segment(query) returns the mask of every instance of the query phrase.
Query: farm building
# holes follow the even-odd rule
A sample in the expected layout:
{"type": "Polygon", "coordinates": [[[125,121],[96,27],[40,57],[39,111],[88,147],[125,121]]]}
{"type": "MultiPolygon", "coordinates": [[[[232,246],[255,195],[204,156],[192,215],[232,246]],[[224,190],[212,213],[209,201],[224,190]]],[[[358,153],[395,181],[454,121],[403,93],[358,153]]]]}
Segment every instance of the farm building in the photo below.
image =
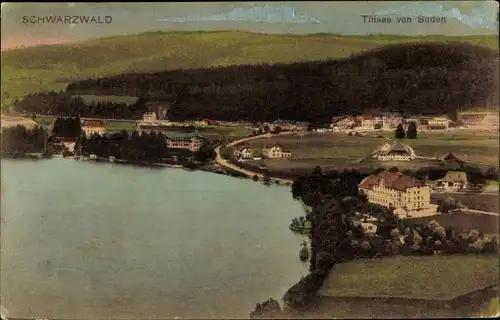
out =
{"type": "Polygon", "coordinates": [[[373,158],[383,161],[408,161],[412,160],[413,156],[410,149],[408,147],[398,143],[390,142],[386,142],[376,150],[373,154],[373,158]]]}

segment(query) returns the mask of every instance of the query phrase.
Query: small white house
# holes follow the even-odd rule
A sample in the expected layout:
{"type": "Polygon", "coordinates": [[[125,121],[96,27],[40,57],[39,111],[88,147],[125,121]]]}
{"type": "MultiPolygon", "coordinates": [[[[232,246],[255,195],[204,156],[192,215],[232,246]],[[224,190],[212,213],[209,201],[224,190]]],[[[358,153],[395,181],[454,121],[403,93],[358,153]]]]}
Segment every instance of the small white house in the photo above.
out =
{"type": "Polygon", "coordinates": [[[434,180],[433,187],[435,190],[450,191],[457,191],[468,187],[468,181],[466,172],[454,171],[450,171],[442,178],[435,181],[434,180]]]}
{"type": "Polygon", "coordinates": [[[428,124],[431,129],[441,129],[443,130],[448,129],[450,121],[446,118],[441,117],[438,117],[428,120],[428,124]]]}
{"type": "Polygon", "coordinates": [[[242,159],[252,159],[253,157],[253,150],[251,146],[247,144],[236,145],[234,152],[234,156],[237,158],[242,159]]]}
{"type": "Polygon", "coordinates": [[[263,148],[262,153],[265,157],[272,159],[290,158],[291,157],[291,153],[283,150],[283,148],[279,145],[276,144],[272,145],[267,145],[263,148]]]}
{"type": "Polygon", "coordinates": [[[143,121],[146,122],[153,122],[157,121],[157,116],[155,112],[145,112],[143,115],[143,121]]]}

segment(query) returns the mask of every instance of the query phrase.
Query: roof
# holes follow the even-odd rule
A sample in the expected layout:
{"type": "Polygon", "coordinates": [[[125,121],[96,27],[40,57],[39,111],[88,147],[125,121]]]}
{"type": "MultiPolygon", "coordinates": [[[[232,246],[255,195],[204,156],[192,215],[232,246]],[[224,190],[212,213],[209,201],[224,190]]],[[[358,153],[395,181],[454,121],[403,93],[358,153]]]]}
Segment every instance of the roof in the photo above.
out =
{"type": "Polygon", "coordinates": [[[235,146],[236,150],[240,151],[248,148],[252,148],[252,146],[248,144],[242,143],[244,144],[239,144],[235,146]]]}
{"type": "Polygon", "coordinates": [[[400,172],[389,172],[385,171],[375,175],[371,175],[366,178],[361,182],[359,186],[360,188],[372,190],[373,187],[381,185],[383,183],[385,187],[396,190],[401,191],[405,191],[410,188],[421,187],[425,186],[424,182],[415,178],[405,175],[400,172]]]}
{"type": "Polygon", "coordinates": [[[104,128],[104,121],[102,120],[84,120],[82,124],[83,127],[100,127],[104,128]]]}
{"type": "Polygon", "coordinates": [[[144,112],[143,115],[155,115],[157,114],[153,111],[148,111],[150,112],[144,112]]]}
{"type": "Polygon", "coordinates": [[[350,116],[346,116],[339,118],[337,122],[346,121],[354,121],[355,119],[354,117],[350,116]]]}
{"type": "Polygon", "coordinates": [[[361,120],[375,120],[375,117],[372,115],[365,115],[361,117],[361,120]]]}
{"type": "Polygon", "coordinates": [[[467,176],[466,172],[456,171],[448,171],[444,177],[438,180],[450,182],[461,181],[466,182],[467,180],[467,176]]]}
{"type": "Polygon", "coordinates": [[[277,144],[267,144],[269,145],[265,145],[264,148],[265,149],[269,149],[275,147],[282,148],[282,146],[277,144]]]}
{"type": "Polygon", "coordinates": [[[453,161],[459,163],[464,163],[464,161],[455,156],[453,153],[450,153],[446,154],[443,158],[444,161],[449,161],[449,162],[453,161]]]}
{"type": "Polygon", "coordinates": [[[379,147],[374,153],[374,154],[383,155],[387,155],[391,153],[402,153],[406,154],[411,155],[411,152],[407,149],[409,148],[399,143],[393,143],[391,147],[388,149],[384,151],[385,150],[379,150],[384,146],[389,142],[387,142],[379,146],[379,147]]]}

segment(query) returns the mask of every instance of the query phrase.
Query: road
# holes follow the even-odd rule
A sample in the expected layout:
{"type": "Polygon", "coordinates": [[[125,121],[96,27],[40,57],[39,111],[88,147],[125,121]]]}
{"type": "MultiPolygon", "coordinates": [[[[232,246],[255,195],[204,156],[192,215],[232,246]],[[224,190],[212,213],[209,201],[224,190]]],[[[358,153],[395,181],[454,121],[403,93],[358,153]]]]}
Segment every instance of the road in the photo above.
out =
{"type": "Polygon", "coordinates": [[[479,214],[491,215],[495,216],[499,216],[499,213],[485,211],[469,209],[467,209],[462,212],[468,213],[479,214]]]}
{"type": "MultiPolygon", "coordinates": [[[[265,176],[259,173],[244,169],[237,166],[222,158],[220,151],[220,145],[215,150],[216,154],[216,158],[215,160],[219,165],[228,169],[236,171],[246,175],[250,177],[257,176],[261,179],[265,176]]],[[[227,145],[229,148],[238,144],[256,139],[267,137],[271,137],[271,134],[264,134],[262,135],[244,138],[233,142],[227,145]]],[[[292,184],[293,180],[284,179],[278,178],[270,178],[271,181],[276,181],[280,183],[288,184],[292,184]]],[[[278,135],[284,135],[293,134],[296,132],[283,132],[278,135]]]]}

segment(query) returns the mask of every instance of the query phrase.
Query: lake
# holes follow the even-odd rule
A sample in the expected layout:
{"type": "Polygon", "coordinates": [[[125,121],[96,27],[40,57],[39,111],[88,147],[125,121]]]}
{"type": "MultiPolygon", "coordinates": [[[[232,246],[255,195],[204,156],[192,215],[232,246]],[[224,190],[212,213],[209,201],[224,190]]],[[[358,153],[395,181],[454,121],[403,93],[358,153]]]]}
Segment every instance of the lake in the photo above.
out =
{"type": "Polygon", "coordinates": [[[308,263],[299,262],[298,253],[303,236],[293,234],[288,228],[292,218],[304,214],[300,203],[292,199],[289,187],[270,185],[205,172],[168,168],[155,169],[57,158],[48,160],[2,160],[1,241],[1,302],[10,317],[39,317],[67,319],[114,318],[247,318],[257,303],[272,297],[280,300],[287,289],[307,273],[308,263]]]}

